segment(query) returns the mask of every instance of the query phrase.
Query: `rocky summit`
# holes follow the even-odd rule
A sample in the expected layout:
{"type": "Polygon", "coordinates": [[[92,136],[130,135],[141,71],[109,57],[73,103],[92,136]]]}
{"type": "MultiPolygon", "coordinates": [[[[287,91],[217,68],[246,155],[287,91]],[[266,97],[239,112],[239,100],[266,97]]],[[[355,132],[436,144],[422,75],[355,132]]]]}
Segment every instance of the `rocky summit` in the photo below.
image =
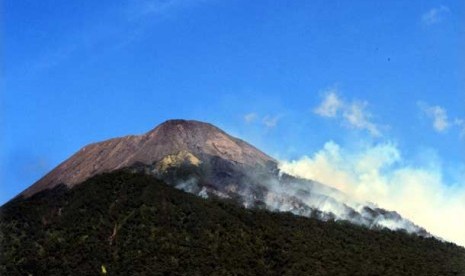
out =
{"type": "Polygon", "coordinates": [[[49,189],[59,184],[64,184],[71,187],[93,176],[98,174],[132,166],[136,164],[149,166],[154,165],[161,170],[177,164],[181,165],[182,161],[193,162],[196,166],[201,162],[209,162],[210,156],[247,166],[264,166],[268,163],[276,164],[275,160],[242,140],[233,137],[211,124],[190,120],[169,120],[143,135],[132,135],[111,139],[101,142],[90,144],[84,147],[22,193],[26,197],[44,189],[49,189]]]}

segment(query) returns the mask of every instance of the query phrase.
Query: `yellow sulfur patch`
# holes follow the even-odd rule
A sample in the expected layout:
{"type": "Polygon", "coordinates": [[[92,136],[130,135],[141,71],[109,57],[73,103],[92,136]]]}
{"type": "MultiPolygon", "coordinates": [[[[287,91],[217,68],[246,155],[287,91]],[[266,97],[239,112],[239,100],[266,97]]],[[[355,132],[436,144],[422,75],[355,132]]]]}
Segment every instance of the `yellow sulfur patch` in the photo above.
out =
{"type": "Polygon", "coordinates": [[[156,164],[156,168],[159,172],[163,172],[172,167],[177,167],[184,163],[187,163],[192,165],[197,166],[201,163],[201,160],[191,153],[187,151],[184,150],[177,153],[178,154],[167,155],[161,160],[156,164]]]}

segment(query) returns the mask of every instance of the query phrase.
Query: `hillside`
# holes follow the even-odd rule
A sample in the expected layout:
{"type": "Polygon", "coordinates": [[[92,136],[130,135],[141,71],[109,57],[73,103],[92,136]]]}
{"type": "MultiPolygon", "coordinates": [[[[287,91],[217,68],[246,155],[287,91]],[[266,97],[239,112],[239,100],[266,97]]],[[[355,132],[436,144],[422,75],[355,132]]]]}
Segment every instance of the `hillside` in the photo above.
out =
{"type": "Polygon", "coordinates": [[[357,275],[465,275],[465,249],[452,244],[401,232],[386,230],[375,231],[346,222],[322,221],[312,218],[299,217],[288,213],[275,213],[264,210],[242,208],[232,200],[205,199],[179,190],[145,174],[120,170],[115,172],[97,175],[70,189],[63,185],[56,186],[51,190],[44,190],[26,198],[18,197],[1,207],[0,241],[1,245],[0,275],[94,275],[101,273],[103,266],[109,275],[357,275]]]}
{"type": "Polygon", "coordinates": [[[23,192],[24,196],[29,196],[44,189],[53,187],[60,184],[65,184],[70,187],[80,183],[93,176],[104,172],[108,172],[138,164],[143,164],[147,166],[157,165],[156,169],[160,169],[172,165],[166,162],[166,157],[175,155],[183,161],[187,157],[193,158],[201,163],[211,163],[213,158],[233,162],[237,165],[251,167],[260,166],[264,167],[269,163],[275,163],[274,159],[245,142],[226,133],[220,129],[208,123],[191,120],[168,120],[142,135],[129,135],[86,145],[23,192]]]}
{"type": "Polygon", "coordinates": [[[227,199],[235,199],[248,208],[263,207],[272,211],[283,211],[307,217],[318,217],[322,220],[334,219],[350,221],[355,224],[375,228],[386,227],[392,230],[404,229],[408,232],[427,237],[431,236],[427,230],[403,217],[394,210],[386,210],[368,202],[359,202],[338,190],[324,184],[307,179],[300,179],[286,174],[279,170],[277,161],[247,142],[232,136],[212,124],[193,120],[167,120],[143,135],[130,135],[90,144],[82,148],[20,194],[26,198],[46,189],[51,189],[62,183],[71,189],[93,176],[126,168],[130,168],[155,177],[176,188],[201,196],[213,195],[227,199]]]}

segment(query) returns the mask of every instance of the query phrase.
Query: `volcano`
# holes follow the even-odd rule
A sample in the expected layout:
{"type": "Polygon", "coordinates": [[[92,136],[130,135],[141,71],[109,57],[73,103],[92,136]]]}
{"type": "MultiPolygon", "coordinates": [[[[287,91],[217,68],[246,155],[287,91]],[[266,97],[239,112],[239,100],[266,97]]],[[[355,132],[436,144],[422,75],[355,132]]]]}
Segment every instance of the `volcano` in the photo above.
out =
{"type": "Polygon", "coordinates": [[[162,180],[179,189],[204,197],[217,197],[236,200],[246,207],[267,209],[273,211],[282,211],[308,217],[315,217],[322,220],[343,220],[376,229],[387,228],[394,230],[402,229],[408,232],[424,236],[429,236],[426,230],[403,218],[394,211],[388,211],[377,207],[374,203],[357,202],[341,192],[323,184],[310,180],[297,178],[279,171],[277,161],[248,143],[232,136],[217,127],[207,123],[190,120],[169,120],[143,135],[132,135],[87,145],[20,194],[20,196],[28,197],[46,189],[51,189],[61,184],[71,188],[96,175],[127,168],[133,172],[142,172],[162,180]]]}
{"type": "Polygon", "coordinates": [[[155,166],[162,171],[187,163],[198,166],[200,163],[209,164],[218,160],[223,160],[236,165],[246,167],[265,166],[269,164],[276,166],[276,161],[244,141],[233,137],[211,124],[189,120],[168,120],[145,134],[137,136],[133,135],[111,139],[101,142],[88,145],[84,147],[29,188],[24,191],[22,195],[29,196],[39,191],[52,188],[60,183],[72,187],[95,175],[137,165],[149,166],[155,166]]]}
{"type": "Polygon", "coordinates": [[[384,210],[371,203],[355,201],[343,193],[324,184],[287,175],[279,170],[279,162],[246,142],[232,136],[210,124],[196,121],[169,120],[143,135],[122,137],[87,145],[16,197],[0,207],[0,275],[302,275],[465,275],[465,249],[436,239],[425,230],[393,211],[384,210]]]}

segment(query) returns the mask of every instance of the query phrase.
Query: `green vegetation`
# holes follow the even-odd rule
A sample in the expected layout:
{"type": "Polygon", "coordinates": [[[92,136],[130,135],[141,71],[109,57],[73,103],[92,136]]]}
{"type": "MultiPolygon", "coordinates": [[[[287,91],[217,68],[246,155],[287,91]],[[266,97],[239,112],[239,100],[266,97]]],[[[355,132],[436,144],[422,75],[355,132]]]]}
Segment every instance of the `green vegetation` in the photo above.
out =
{"type": "Polygon", "coordinates": [[[465,275],[465,249],[452,244],[387,230],[374,231],[343,222],[325,222],[284,213],[273,213],[262,210],[250,210],[239,207],[235,203],[217,199],[203,199],[175,189],[149,176],[121,171],[97,176],[69,191],[63,186],[42,192],[28,199],[17,198],[1,208],[1,232],[0,275],[248,275],[465,275]]]}

